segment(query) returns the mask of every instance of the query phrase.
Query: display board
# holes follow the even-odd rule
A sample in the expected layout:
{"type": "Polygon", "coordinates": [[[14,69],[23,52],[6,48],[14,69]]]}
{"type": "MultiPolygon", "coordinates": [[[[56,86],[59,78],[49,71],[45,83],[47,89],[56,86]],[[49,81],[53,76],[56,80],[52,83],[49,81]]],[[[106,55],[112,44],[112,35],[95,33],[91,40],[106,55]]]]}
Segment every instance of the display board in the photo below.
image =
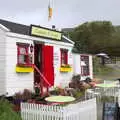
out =
{"type": "Polygon", "coordinates": [[[118,113],[117,115],[118,111],[118,104],[117,103],[107,102],[105,104],[104,102],[103,109],[103,120],[117,120],[117,117],[118,113]]]}

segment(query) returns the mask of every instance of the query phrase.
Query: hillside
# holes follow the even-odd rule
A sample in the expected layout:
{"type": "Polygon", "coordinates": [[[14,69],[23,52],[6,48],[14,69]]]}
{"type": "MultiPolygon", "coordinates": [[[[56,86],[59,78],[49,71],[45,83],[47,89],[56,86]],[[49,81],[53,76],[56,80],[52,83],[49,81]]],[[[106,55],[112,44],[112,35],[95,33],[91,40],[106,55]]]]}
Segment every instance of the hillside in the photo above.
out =
{"type": "Polygon", "coordinates": [[[85,53],[96,54],[102,52],[106,53],[111,56],[120,56],[120,26],[115,26],[109,21],[95,21],[91,22],[87,22],[77,26],[76,28],[63,28],[62,31],[64,34],[64,35],[68,37],[75,42],[75,47],[77,51],[81,53],[85,53]]]}

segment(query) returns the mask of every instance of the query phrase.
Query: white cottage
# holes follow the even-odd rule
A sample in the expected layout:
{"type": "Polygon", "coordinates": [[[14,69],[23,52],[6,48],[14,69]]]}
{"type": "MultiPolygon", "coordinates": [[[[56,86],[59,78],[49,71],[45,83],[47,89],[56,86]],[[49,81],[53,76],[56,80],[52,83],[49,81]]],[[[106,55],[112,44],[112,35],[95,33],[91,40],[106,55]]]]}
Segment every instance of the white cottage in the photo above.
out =
{"type": "Polygon", "coordinates": [[[73,74],[72,67],[73,69],[73,60],[71,51],[73,47],[74,43],[70,40],[61,34],[61,32],[50,29],[45,28],[38,26],[33,26],[35,25],[28,26],[15,23],[3,20],[0,20],[0,95],[4,94],[10,96],[14,94],[16,92],[23,91],[24,89],[28,89],[33,90],[34,83],[35,84],[39,82],[42,88],[46,88],[62,84],[67,85],[73,74]]]}

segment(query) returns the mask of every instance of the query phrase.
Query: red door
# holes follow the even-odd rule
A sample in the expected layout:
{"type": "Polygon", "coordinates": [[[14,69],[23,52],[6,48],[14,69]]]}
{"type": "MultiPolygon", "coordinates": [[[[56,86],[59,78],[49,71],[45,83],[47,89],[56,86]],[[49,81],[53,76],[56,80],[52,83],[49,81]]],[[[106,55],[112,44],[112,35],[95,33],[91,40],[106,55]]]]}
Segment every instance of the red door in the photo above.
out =
{"type": "MultiPolygon", "coordinates": [[[[46,78],[49,83],[53,86],[54,84],[54,75],[53,60],[53,46],[43,46],[42,50],[43,60],[42,59],[43,63],[42,62],[43,66],[42,64],[42,70],[43,74],[46,78]]],[[[48,86],[44,80],[43,82],[43,86],[48,86]]]]}

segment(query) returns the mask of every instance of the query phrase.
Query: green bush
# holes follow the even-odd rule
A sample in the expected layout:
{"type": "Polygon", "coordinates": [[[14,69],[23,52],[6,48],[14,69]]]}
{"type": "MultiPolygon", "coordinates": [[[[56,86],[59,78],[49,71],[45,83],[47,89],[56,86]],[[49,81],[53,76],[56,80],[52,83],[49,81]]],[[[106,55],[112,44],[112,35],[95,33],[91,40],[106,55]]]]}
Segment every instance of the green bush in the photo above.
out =
{"type": "Polygon", "coordinates": [[[13,105],[9,103],[10,102],[5,99],[1,99],[0,102],[0,120],[22,120],[19,114],[15,112],[14,112],[12,108],[13,108],[13,105]]]}
{"type": "Polygon", "coordinates": [[[74,96],[76,99],[81,98],[84,94],[84,92],[78,91],[77,90],[74,94],[74,96]]]}
{"type": "Polygon", "coordinates": [[[104,102],[114,102],[114,96],[102,96],[101,101],[104,102]]]}
{"type": "Polygon", "coordinates": [[[99,60],[100,62],[100,58],[98,57],[93,57],[93,71],[95,75],[104,75],[108,74],[113,71],[113,69],[107,66],[100,64],[99,60]]]}

